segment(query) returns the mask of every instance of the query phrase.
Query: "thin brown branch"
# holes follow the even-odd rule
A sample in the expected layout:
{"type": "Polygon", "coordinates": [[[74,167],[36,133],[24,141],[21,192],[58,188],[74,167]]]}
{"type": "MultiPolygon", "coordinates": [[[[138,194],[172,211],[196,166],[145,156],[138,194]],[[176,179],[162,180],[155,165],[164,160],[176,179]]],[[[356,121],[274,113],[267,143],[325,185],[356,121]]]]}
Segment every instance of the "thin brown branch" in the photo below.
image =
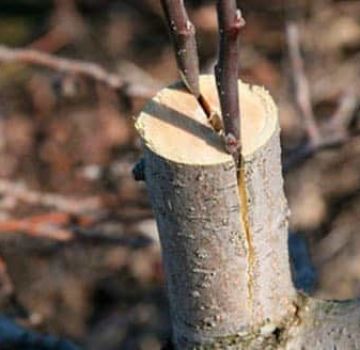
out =
{"type": "Polygon", "coordinates": [[[331,120],[328,125],[330,130],[341,131],[346,132],[346,131],[351,123],[352,119],[353,119],[354,113],[359,103],[359,99],[355,92],[355,89],[351,87],[346,91],[342,95],[339,103],[337,108],[334,113],[334,114],[331,118],[331,120]]]}
{"type": "Polygon", "coordinates": [[[188,16],[183,0],[163,0],[161,1],[170,31],[172,40],[175,50],[175,54],[180,74],[183,81],[189,90],[195,97],[199,97],[200,93],[199,84],[199,65],[196,40],[195,35],[195,28],[188,16]]]}
{"type": "Polygon", "coordinates": [[[0,45],[0,62],[9,63],[18,63],[34,65],[45,67],[57,71],[69,73],[90,78],[103,83],[114,89],[118,89],[123,90],[127,95],[146,98],[152,97],[156,93],[157,87],[146,86],[138,84],[134,84],[121,78],[119,75],[108,72],[102,67],[96,64],[79,60],[63,58],[31,49],[15,49],[9,48],[3,45],[0,45]]]}
{"type": "Polygon", "coordinates": [[[340,100],[337,108],[327,124],[323,126],[323,132],[316,143],[312,143],[308,140],[299,146],[285,157],[283,167],[284,174],[288,172],[292,169],[300,165],[305,161],[313,156],[317,153],[326,150],[338,148],[360,136],[360,130],[351,130],[349,127],[353,119],[354,113],[358,105],[359,100],[353,88],[350,88],[345,91],[340,100]]]}
{"type": "MultiPolygon", "coordinates": [[[[0,232],[8,234],[14,234],[18,233],[27,235],[31,237],[48,238],[57,241],[67,241],[72,240],[73,236],[72,232],[62,226],[63,222],[61,224],[52,222],[53,220],[44,217],[41,221],[33,221],[33,218],[18,219],[14,219],[0,220],[0,232]]],[[[63,215],[65,216],[62,212],[58,215],[63,215]]]]}
{"type": "Polygon", "coordinates": [[[317,124],[315,118],[311,103],[309,84],[305,74],[303,61],[300,50],[300,38],[298,25],[293,21],[286,22],[286,35],[295,90],[295,100],[298,109],[305,123],[308,138],[306,142],[302,144],[286,156],[284,162],[283,169],[285,173],[304,162],[318,152],[329,149],[339,147],[352,140],[360,134],[358,130],[349,130],[350,125],[356,108],[358,104],[358,98],[353,87],[347,89],[339,102],[338,107],[321,133],[317,124]]]}
{"type": "Polygon", "coordinates": [[[339,133],[326,138],[321,138],[317,144],[313,145],[308,142],[302,144],[286,156],[283,163],[283,172],[287,173],[294,168],[298,167],[304,162],[319,152],[332,149],[338,148],[360,136],[360,130],[356,130],[352,133],[339,133]]]}
{"type": "Polygon", "coordinates": [[[82,39],[83,40],[87,37],[89,32],[85,21],[82,15],[78,10],[76,4],[76,0],[55,0],[52,13],[50,17],[50,30],[44,35],[32,42],[28,47],[29,48],[45,52],[52,53],[56,52],[70,43],[75,43],[82,39]]]}
{"type": "Polygon", "coordinates": [[[237,9],[236,0],[217,0],[217,6],[218,18],[220,33],[220,45],[218,62],[215,68],[215,71],[224,127],[225,141],[227,151],[234,156],[236,164],[238,164],[240,157],[241,142],[239,97],[238,86],[239,64],[239,37],[240,29],[244,26],[245,22],[242,16],[241,11],[237,9]]]}
{"type": "Polygon", "coordinates": [[[11,197],[17,201],[29,204],[43,206],[50,208],[55,208],[60,211],[71,214],[78,215],[97,211],[101,211],[101,203],[99,197],[85,198],[83,199],[67,198],[58,194],[43,193],[34,191],[29,189],[24,184],[9,181],[4,179],[0,179],[0,195],[3,197],[11,197]]]}
{"type": "Polygon", "coordinates": [[[286,37],[288,48],[290,61],[295,94],[295,101],[298,109],[304,122],[309,142],[315,145],[320,141],[320,134],[315,119],[311,103],[309,84],[305,74],[303,61],[300,49],[300,44],[299,29],[296,23],[292,21],[288,21],[286,24],[286,37]]]}
{"type": "Polygon", "coordinates": [[[222,128],[221,120],[217,113],[200,92],[199,81],[199,63],[196,40],[195,33],[195,27],[191,22],[187,13],[183,0],[162,0],[161,2],[170,31],[175,53],[176,60],[181,78],[187,88],[197,99],[199,104],[207,117],[210,124],[218,133],[222,128]]]}
{"type": "Polygon", "coordinates": [[[94,224],[95,220],[93,218],[86,216],[77,216],[64,212],[51,212],[23,218],[11,218],[0,220],[0,233],[11,234],[23,234],[31,237],[46,238],[58,241],[68,241],[74,238],[74,234],[70,228],[75,224],[80,227],[88,227],[94,224]]]}

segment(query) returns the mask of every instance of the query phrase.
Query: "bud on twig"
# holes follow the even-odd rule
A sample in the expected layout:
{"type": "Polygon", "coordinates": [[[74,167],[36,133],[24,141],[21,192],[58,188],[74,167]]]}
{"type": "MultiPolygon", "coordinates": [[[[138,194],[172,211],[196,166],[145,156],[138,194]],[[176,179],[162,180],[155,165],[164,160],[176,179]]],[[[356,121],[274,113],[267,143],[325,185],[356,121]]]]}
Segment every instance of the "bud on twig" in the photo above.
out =
{"type": "Polygon", "coordinates": [[[215,72],[219,97],[221,108],[224,127],[225,141],[227,151],[234,156],[235,161],[238,165],[240,158],[241,141],[240,138],[240,117],[238,83],[239,67],[239,47],[238,42],[240,29],[246,24],[242,16],[241,11],[237,9],[236,0],[218,0],[217,5],[218,19],[220,31],[220,40],[219,57],[218,62],[215,68],[215,72]]]}

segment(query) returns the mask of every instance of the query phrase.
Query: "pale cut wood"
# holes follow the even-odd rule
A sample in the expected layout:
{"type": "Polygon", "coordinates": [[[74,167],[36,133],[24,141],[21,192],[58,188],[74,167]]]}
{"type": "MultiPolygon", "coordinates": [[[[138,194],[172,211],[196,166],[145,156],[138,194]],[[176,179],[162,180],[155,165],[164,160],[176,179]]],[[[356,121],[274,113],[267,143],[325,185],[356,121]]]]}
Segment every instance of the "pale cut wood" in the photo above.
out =
{"type": "MultiPolygon", "coordinates": [[[[222,138],[214,132],[208,123],[207,118],[197,101],[181,84],[177,83],[173,86],[164,89],[154,97],[137,120],[136,126],[148,148],[170,160],[188,164],[211,165],[231,161],[231,156],[226,153],[222,138]]],[[[241,109],[244,114],[242,127],[243,147],[242,153],[246,156],[252,153],[263,145],[275,131],[278,125],[276,108],[268,93],[260,87],[252,87],[239,81],[240,97],[242,101],[241,109]]],[[[212,106],[219,110],[219,104],[214,79],[211,75],[200,77],[200,88],[203,95],[212,106]]]]}
{"type": "MultiPolygon", "coordinates": [[[[277,328],[294,318],[296,294],[291,281],[287,243],[287,220],[288,212],[283,190],[281,170],[278,117],[276,108],[271,98],[264,89],[247,85],[239,82],[242,122],[242,153],[244,160],[240,173],[239,186],[234,162],[231,156],[225,152],[223,140],[207,123],[206,117],[194,97],[178,84],[163,90],[147,105],[135,124],[144,144],[146,182],[159,229],[171,311],[175,345],[176,349],[213,348],[242,348],[245,337],[240,335],[249,334],[255,329],[261,329],[265,337],[275,341],[277,328]]],[[[200,82],[200,90],[207,100],[218,107],[215,83],[213,76],[202,76],[200,82]]]]}

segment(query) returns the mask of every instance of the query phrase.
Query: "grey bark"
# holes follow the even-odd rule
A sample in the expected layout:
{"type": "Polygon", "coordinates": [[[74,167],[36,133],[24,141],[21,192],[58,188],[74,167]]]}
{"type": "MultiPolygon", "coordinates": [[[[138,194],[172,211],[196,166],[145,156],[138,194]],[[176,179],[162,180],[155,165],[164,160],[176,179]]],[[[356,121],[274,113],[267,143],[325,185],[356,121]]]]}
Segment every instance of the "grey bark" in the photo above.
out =
{"type": "Polygon", "coordinates": [[[300,304],[296,322],[286,329],[284,336],[285,341],[281,349],[292,350],[311,350],[309,349],[324,350],[334,349],[341,350],[353,350],[360,349],[360,305],[358,300],[338,301],[328,301],[307,297],[303,297],[303,303],[300,304]]]}
{"type": "MultiPolygon", "coordinates": [[[[191,131],[197,128],[202,130],[201,137],[208,139],[203,148],[220,147],[218,139],[209,131],[201,129],[194,110],[185,102],[179,105],[185,110],[183,115],[174,112],[178,99],[187,98],[182,92],[176,95],[178,87],[174,86],[163,92],[148,104],[136,123],[144,145],[144,167],[146,183],[159,230],[172,320],[174,347],[181,349],[306,349],[307,333],[311,331],[313,335],[312,344],[317,344],[316,334],[323,336],[332,330],[337,318],[340,322],[347,322],[346,317],[339,316],[344,309],[343,304],[332,304],[330,313],[317,302],[297,294],[291,280],[287,242],[288,236],[288,211],[283,189],[280,154],[279,131],[276,108],[271,99],[264,91],[240,84],[240,93],[253,93],[270,123],[253,136],[260,140],[255,147],[243,147],[243,165],[238,179],[234,161],[230,156],[214,159],[214,164],[180,156],[182,147],[192,149],[188,141],[169,139],[167,143],[155,141],[164,134],[171,134],[180,126],[191,131]],[[165,122],[155,129],[149,127],[159,115],[165,122]],[[315,319],[326,321],[325,327],[315,326],[315,319]],[[164,109],[165,102],[170,104],[170,108],[164,109]]],[[[357,325],[346,325],[342,340],[359,327],[359,312],[356,304],[347,307],[357,325]]],[[[201,81],[211,90],[214,85],[208,76],[201,81]]],[[[245,124],[251,122],[255,115],[243,113],[245,124]]],[[[329,344],[338,344],[334,331],[329,344]]],[[[353,340],[346,340],[345,344],[358,344],[353,340]]]]}

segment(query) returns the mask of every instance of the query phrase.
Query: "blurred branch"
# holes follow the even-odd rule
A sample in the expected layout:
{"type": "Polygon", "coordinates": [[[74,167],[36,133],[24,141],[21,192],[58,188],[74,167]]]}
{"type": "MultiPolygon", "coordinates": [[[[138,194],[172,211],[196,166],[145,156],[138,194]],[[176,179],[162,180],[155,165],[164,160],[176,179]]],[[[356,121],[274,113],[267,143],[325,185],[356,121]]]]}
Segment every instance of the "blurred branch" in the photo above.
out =
{"type": "Polygon", "coordinates": [[[179,70],[183,81],[191,93],[196,97],[200,96],[199,81],[199,65],[194,25],[190,21],[183,0],[163,0],[161,1],[170,31],[175,50],[175,54],[179,70]]]}
{"type": "Polygon", "coordinates": [[[330,118],[329,122],[324,127],[325,131],[324,135],[320,137],[319,141],[315,145],[307,141],[292,152],[286,157],[283,167],[285,173],[292,169],[311,157],[316,153],[320,151],[331,149],[341,146],[346,143],[351,141],[356,137],[360,136],[360,130],[348,130],[357,107],[359,105],[359,101],[353,89],[348,89],[343,95],[338,105],[338,107],[330,118]]]}
{"type": "Polygon", "coordinates": [[[349,127],[355,111],[358,105],[358,98],[355,93],[354,89],[350,88],[344,93],[335,112],[330,118],[328,125],[325,126],[322,135],[316,122],[311,103],[310,93],[308,81],[304,71],[303,62],[300,50],[299,28],[296,23],[289,20],[286,24],[286,36],[295,88],[295,101],[302,117],[304,121],[308,137],[306,141],[285,157],[283,168],[285,173],[297,166],[314,155],[316,152],[324,150],[338,147],[350,141],[355,137],[360,135],[360,130],[349,131],[349,127]]]}
{"type": "MultiPolygon", "coordinates": [[[[114,233],[107,231],[104,226],[96,227],[97,224],[101,224],[101,220],[94,219],[87,216],[76,216],[61,212],[53,212],[22,218],[13,218],[0,220],[0,234],[20,234],[35,238],[41,238],[59,242],[68,242],[77,239],[84,239],[98,242],[110,242],[114,244],[134,248],[138,248],[145,247],[153,243],[151,239],[143,235],[137,235],[129,237],[125,235],[119,235],[119,232],[114,233]]],[[[2,261],[0,256],[0,287],[2,282],[7,282],[6,277],[6,266],[2,265],[2,261]]],[[[3,286],[0,290],[0,297],[2,292],[12,292],[10,281],[8,279],[8,284],[3,286]],[[6,290],[1,290],[5,288],[6,286],[6,290]]]]}
{"type": "Polygon", "coordinates": [[[48,214],[38,215],[25,218],[19,218],[0,220],[0,232],[5,234],[9,233],[13,234],[14,233],[26,234],[32,237],[46,238],[58,241],[70,241],[73,237],[72,232],[64,227],[65,226],[71,224],[72,219],[70,215],[66,213],[50,213],[48,214]]]}
{"type": "Polygon", "coordinates": [[[15,49],[0,45],[0,62],[11,63],[18,63],[34,65],[45,67],[57,71],[69,73],[76,75],[84,76],[103,83],[114,89],[121,90],[130,96],[148,98],[152,97],[157,91],[158,87],[154,86],[147,86],[143,84],[137,84],[124,80],[117,74],[108,72],[102,67],[96,64],[79,60],[63,58],[53,55],[30,49],[15,49]]]}
{"type": "Polygon", "coordinates": [[[88,29],[84,19],[77,8],[77,4],[75,0],[53,0],[54,6],[50,21],[51,23],[51,29],[43,36],[37,39],[29,45],[29,48],[52,53],[57,51],[72,42],[76,43],[88,35],[88,29]]]}
{"type": "Polygon", "coordinates": [[[300,50],[300,46],[299,29],[296,23],[289,20],[286,24],[286,36],[293,80],[295,93],[295,101],[298,109],[304,122],[308,137],[310,142],[315,145],[319,142],[320,136],[318,128],[316,124],[311,102],[309,84],[304,69],[304,65],[300,50]]]}
{"type": "Polygon", "coordinates": [[[321,139],[316,146],[312,146],[311,144],[307,143],[302,144],[293,151],[286,155],[283,165],[283,170],[285,174],[295,167],[298,166],[318,152],[321,151],[332,149],[339,147],[352,140],[356,137],[360,136],[360,130],[358,130],[351,134],[347,134],[340,136],[335,135],[330,137],[321,139]]]}
{"type": "Polygon", "coordinates": [[[0,195],[13,198],[17,201],[21,201],[29,204],[50,207],[74,215],[78,215],[101,209],[100,199],[96,197],[80,199],[76,199],[66,198],[60,195],[56,194],[43,193],[30,190],[20,183],[16,183],[6,180],[0,179],[0,195]]]}
{"type": "Polygon", "coordinates": [[[220,36],[220,46],[218,63],[215,68],[216,79],[224,126],[225,142],[227,151],[234,156],[236,164],[240,160],[241,137],[240,128],[241,120],[240,115],[238,86],[239,64],[239,36],[240,30],[245,24],[241,11],[237,9],[237,5],[235,0],[217,0],[217,7],[220,36]]]}
{"type": "Polygon", "coordinates": [[[353,88],[349,88],[342,96],[339,103],[337,108],[331,119],[328,126],[329,130],[339,130],[339,129],[343,132],[345,132],[351,123],[355,111],[358,105],[358,98],[353,88]]]}

